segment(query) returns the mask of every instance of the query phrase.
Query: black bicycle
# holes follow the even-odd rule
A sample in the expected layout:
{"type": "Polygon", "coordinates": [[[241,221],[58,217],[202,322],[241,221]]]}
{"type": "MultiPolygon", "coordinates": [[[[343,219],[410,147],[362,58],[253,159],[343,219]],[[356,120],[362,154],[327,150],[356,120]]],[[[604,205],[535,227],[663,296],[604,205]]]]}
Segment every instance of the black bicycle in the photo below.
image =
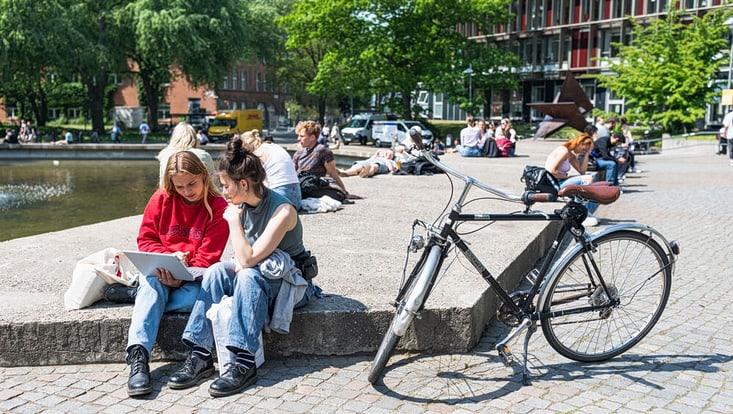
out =
{"type": "Polygon", "coordinates": [[[609,204],[619,197],[619,188],[603,183],[581,186],[568,186],[557,192],[543,193],[525,190],[521,196],[511,195],[480,182],[449,167],[437,160],[424,145],[418,131],[410,130],[414,145],[410,152],[427,160],[450,176],[460,179],[465,184],[456,202],[441,224],[430,224],[415,219],[407,253],[422,253],[409,274],[404,269],[398,293],[394,301],[395,314],[377,352],[368,376],[370,383],[377,382],[397,345],[424,306],[450,252],[457,249],[493,289],[501,302],[497,312],[498,319],[514,329],[495,346],[503,362],[508,366],[516,360],[506,344],[526,329],[523,351],[523,383],[528,385],[527,350],[530,337],[536,330],[538,321],[549,344],[564,357],[581,362],[598,362],[620,355],[634,346],[647,335],[660,318],[669,297],[675,261],[680,249],[677,241],[669,241],[656,230],[643,224],[627,223],[612,226],[593,234],[587,233],[582,224],[588,213],[583,201],[609,204]],[[540,260],[538,268],[528,274],[531,288],[509,292],[500,285],[456,231],[457,225],[467,222],[533,221],[561,221],[557,235],[540,260]],[[502,200],[525,204],[522,211],[505,214],[463,214],[462,209],[469,201],[469,191],[474,187],[492,194],[502,200]],[[532,206],[539,202],[559,201],[565,201],[564,206],[549,213],[533,210],[532,206]],[[420,228],[426,235],[415,234],[420,228]]]}

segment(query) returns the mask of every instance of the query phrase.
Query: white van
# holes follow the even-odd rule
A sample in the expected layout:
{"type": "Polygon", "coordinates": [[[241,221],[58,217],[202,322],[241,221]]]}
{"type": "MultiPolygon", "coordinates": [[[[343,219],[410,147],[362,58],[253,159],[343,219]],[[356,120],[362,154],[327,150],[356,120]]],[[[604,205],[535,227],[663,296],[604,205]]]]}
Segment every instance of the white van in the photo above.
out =
{"type": "Polygon", "coordinates": [[[401,143],[408,138],[408,132],[411,127],[418,126],[422,129],[423,140],[427,143],[432,142],[434,137],[431,131],[418,121],[406,120],[395,120],[393,121],[375,121],[372,132],[372,138],[375,146],[380,147],[382,146],[387,147],[391,146],[396,135],[397,139],[397,143],[401,143]]]}
{"type": "Polygon", "coordinates": [[[387,116],[384,114],[356,114],[348,125],[341,129],[341,132],[344,144],[347,145],[353,142],[357,142],[364,145],[372,141],[372,129],[375,121],[386,120],[387,116]]]}

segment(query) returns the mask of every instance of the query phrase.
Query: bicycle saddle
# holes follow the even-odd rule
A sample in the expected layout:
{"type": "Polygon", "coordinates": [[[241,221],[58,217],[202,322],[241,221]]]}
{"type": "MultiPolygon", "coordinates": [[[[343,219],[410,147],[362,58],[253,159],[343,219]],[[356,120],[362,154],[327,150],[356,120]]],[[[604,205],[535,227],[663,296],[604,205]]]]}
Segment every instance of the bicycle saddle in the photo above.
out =
{"type": "Polygon", "coordinates": [[[586,185],[570,185],[563,188],[558,192],[558,196],[565,197],[579,196],[588,200],[597,202],[600,204],[609,204],[617,200],[620,195],[620,188],[606,181],[602,181],[600,182],[596,182],[586,185]]]}

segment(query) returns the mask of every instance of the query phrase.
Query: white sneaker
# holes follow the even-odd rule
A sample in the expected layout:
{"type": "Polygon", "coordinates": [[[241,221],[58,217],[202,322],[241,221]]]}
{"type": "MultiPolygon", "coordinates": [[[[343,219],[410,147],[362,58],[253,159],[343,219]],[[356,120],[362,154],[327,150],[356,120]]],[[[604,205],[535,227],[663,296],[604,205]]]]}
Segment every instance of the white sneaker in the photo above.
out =
{"type": "Polygon", "coordinates": [[[582,223],[584,227],[593,227],[598,225],[599,224],[599,220],[596,216],[589,214],[586,219],[582,223]]]}

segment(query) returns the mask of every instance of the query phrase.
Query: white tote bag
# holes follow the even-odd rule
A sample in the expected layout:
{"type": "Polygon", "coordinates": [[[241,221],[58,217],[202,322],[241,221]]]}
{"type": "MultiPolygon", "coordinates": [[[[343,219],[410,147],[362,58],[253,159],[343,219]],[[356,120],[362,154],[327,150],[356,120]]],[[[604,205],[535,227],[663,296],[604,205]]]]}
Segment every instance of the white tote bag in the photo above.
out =
{"type": "Polygon", "coordinates": [[[115,283],[120,283],[131,287],[136,284],[140,274],[135,267],[119,249],[106,248],[81,259],[74,268],[71,284],[65,294],[64,299],[64,305],[67,310],[75,310],[87,307],[102,299],[107,285],[115,283]]]}

